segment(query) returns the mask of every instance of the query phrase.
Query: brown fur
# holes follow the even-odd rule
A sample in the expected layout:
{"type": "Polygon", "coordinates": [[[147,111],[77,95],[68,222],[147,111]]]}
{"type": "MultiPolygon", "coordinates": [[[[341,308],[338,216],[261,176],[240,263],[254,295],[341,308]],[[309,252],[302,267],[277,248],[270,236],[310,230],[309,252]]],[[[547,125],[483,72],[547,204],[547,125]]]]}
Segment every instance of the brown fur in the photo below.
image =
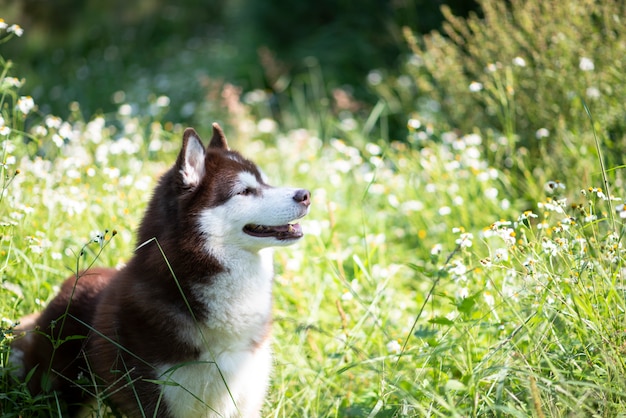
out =
{"type": "Polygon", "coordinates": [[[58,390],[62,390],[71,411],[76,410],[76,404],[83,403],[85,399],[82,388],[72,383],[82,373],[86,378],[90,375],[85,358],[84,351],[97,304],[101,296],[101,291],[109,282],[116,271],[112,269],[94,268],[75,277],[71,277],[64,282],[58,294],[42,313],[30,315],[22,319],[15,331],[18,338],[13,342],[12,347],[23,351],[23,366],[26,373],[37,367],[28,383],[29,391],[33,394],[58,390]],[[85,325],[74,318],[79,318],[85,325]],[[73,338],[64,341],[68,336],[73,338]]]}
{"type": "Polygon", "coordinates": [[[163,363],[175,363],[194,360],[198,356],[197,348],[180,338],[178,327],[195,327],[195,320],[205,320],[208,316],[203,301],[197,300],[190,286],[204,283],[209,286],[211,277],[222,271],[220,264],[196,244],[201,241],[194,217],[181,215],[197,212],[202,208],[216,206],[230,197],[230,183],[228,178],[217,179],[210,175],[220,165],[242,165],[261,178],[255,166],[233,151],[229,151],[221,129],[214,127],[214,134],[206,151],[205,167],[208,175],[204,177],[202,186],[190,190],[180,181],[183,157],[191,135],[198,137],[194,130],[187,130],[183,138],[183,146],[175,165],[161,178],[138,231],[138,247],[133,258],[105,290],[98,307],[94,326],[105,338],[95,335],[90,343],[90,352],[97,353],[98,361],[93,363],[96,374],[106,382],[115,382],[111,387],[102,388],[120,409],[133,416],[140,416],[140,408],[148,416],[153,416],[158,406],[158,417],[169,417],[165,404],[158,405],[160,386],[145,380],[159,380],[153,366],[163,363]],[[136,301],[148,301],[151,303],[136,303],[136,301]],[[230,157],[223,155],[227,150],[230,157]]]}
{"type": "MultiPolygon", "coordinates": [[[[60,293],[38,317],[26,319],[19,331],[27,335],[13,342],[13,347],[23,351],[25,371],[38,367],[28,387],[33,394],[51,390],[61,391],[70,404],[86,401],[82,391],[71,382],[82,372],[88,378],[93,371],[96,386],[88,388],[129,416],[169,417],[170,413],[160,396],[161,386],[155,369],[160,365],[192,362],[200,356],[197,342],[189,339],[200,322],[206,322],[211,316],[206,303],[191,287],[201,285],[210,286],[212,278],[224,269],[201,244],[204,240],[197,226],[197,215],[202,209],[218,206],[232,197],[232,185],[236,179],[224,174],[217,179],[216,173],[236,173],[243,170],[255,176],[260,185],[265,185],[256,166],[236,152],[229,150],[223,131],[214,123],[213,134],[202,163],[206,173],[195,186],[184,181],[185,150],[190,146],[202,146],[195,131],[188,129],[184,132],[182,149],[174,165],[160,180],[146,211],[137,235],[137,250],[126,266],[118,272],[110,269],[94,268],[85,273],[77,280],[70,278],[63,285],[60,293]],[[62,339],[70,336],[85,337],[66,341],[54,352],[50,339],[62,339]],[[69,302],[69,314],[61,330],[58,326],[69,302]],[[73,318],[80,318],[83,324],[73,318]]],[[[293,199],[307,208],[310,202],[308,191],[299,190],[293,199]]],[[[268,339],[271,317],[258,334],[268,339]]],[[[261,345],[262,341],[246,341],[253,351],[261,345]]]]}
{"type": "MultiPolygon", "coordinates": [[[[155,416],[160,386],[144,379],[158,379],[154,372],[154,365],[164,362],[179,362],[194,359],[198,351],[176,336],[176,325],[183,317],[193,327],[187,302],[198,319],[205,319],[208,313],[203,311],[203,302],[194,299],[190,287],[221,271],[220,265],[196,245],[198,233],[192,219],[180,215],[192,211],[195,206],[216,205],[227,198],[228,179],[220,179],[209,187],[204,187],[201,195],[188,188],[181,180],[180,171],[184,162],[185,148],[198,136],[191,128],[184,133],[182,149],[175,164],[159,181],[138,232],[136,254],[122,271],[96,268],[82,274],[77,282],[73,277],[65,281],[59,293],[42,313],[24,320],[25,324],[16,330],[25,337],[16,339],[12,346],[23,351],[25,372],[38,367],[28,385],[32,394],[60,390],[69,404],[84,402],[86,398],[82,389],[73,384],[81,372],[87,377],[92,370],[98,376],[97,387],[91,389],[105,398],[110,398],[119,409],[132,416],[141,416],[140,409],[148,416],[155,416]],[[55,350],[51,340],[61,340],[70,336],[83,337],[66,341],[55,350]],[[59,325],[69,303],[70,309],[62,330],[59,325]],[[211,202],[205,202],[209,196],[220,196],[211,202]],[[168,255],[166,260],[158,246],[168,255]],[[79,317],[87,326],[74,319],[79,317]]],[[[249,170],[255,166],[233,152],[240,162],[221,156],[229,148],[220,126],[215,126],[205,162],[208,170],[212,170],[213,158],[229,164],[245,164],[249,170]]],[[[162,405],[157,416],[168,417],[166,406],[162,405]]]]}

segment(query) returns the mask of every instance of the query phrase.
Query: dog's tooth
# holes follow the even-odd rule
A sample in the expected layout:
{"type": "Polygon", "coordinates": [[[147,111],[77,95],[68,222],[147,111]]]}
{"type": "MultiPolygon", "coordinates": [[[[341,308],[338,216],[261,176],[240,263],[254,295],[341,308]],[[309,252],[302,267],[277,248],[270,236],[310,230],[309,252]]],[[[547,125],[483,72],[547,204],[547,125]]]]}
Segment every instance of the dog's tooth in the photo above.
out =
{"type": "Polygon", "coordinates": [[[289,224],[288,227],[288,232],[291,233],[295,232],[295,230],[293,226],[294,225],[289,224]]]}

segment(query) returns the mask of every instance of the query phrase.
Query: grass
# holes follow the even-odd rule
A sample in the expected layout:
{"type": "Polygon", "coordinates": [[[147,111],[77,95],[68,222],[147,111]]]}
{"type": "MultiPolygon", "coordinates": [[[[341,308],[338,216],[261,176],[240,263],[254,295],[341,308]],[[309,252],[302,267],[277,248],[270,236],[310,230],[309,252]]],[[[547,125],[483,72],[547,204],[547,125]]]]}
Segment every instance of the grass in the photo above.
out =
{"type": "MultiPolygon", "coordinates": [[[[277,250],[274,307],[275,368],[264,415],[276,417],[406,417],[612,417],[626,414],[626,363],[623,224],[625,214],[621,192],[621,166],[602,167],[603,135],[596,135],[597,153],[581,156],[579,162],[561,167],[559,180],[529,168],[528,156],[522,153],[497,154],[492,133],[441,131],[416,119],[408,121],[409,137],[402,141],[378,141],[371,130],[377,115],[345,125],[321,109],[319,117],[306,113],[306,106],[296,101],[297,120],[313,119],[310,126],[343,127],[343,135],[328,138],[318,128],[283,130],[256,117],[251,105],[239,105],[237,119],[229,119],[230,145],[258,162],[275,184],[305,187],[313,192],[312,212],[303,222],[306,236],[297,246],[277,250]]],[[[158,175],[174,162],[183,128],[161,120],[159,111],[147,116],[136,115],[122,104],[118,113],[82,119],[79,105],[68,121],[14,107],[21,96],[18,88],[2,84],[2,127],[2,164],[0,168],[0,317],[2,321],[1,364],[6,365],[12,326],[22,315],[43,308],[64,278],[75,272],[77,263],[116,266],[128,259],[134,247],[134,233],[158,175]]],[[[59,416],[61,404],[53,395],[33,397],[3,374],[0,384],[0,411],[3,416],[59,416]]],[[[207,138],[212,120],[197,129],[207,138]]],[[[591,120],[586,135],[596,134],[591,120]]],[[[103,407],[95,415],[109,416],[103,407]]]]}

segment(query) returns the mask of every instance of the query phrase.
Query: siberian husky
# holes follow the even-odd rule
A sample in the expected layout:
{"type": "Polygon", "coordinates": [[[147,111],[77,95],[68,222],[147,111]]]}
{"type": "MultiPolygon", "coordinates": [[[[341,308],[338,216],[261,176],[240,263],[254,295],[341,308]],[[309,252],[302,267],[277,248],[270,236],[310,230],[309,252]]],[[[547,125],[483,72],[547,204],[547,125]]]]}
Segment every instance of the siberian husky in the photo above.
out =
{"type": "Polygon", "coordinates": [[[269,247],[290,245],[304,236],[300,225],[293,222],[309,213],[310,193],[304,189],[271,187],[253,163],[230,149],[220,127],[213,123],[213,135],[206,149],[195,131],[189,128],[184,131],[182,148],[173,167],[160,179],[138,231],[137,250],[122,270],[94,268],[66,281],[58,294],[43,312],[23,319],[11,348],[11,361],[17,364],[22,378],[30,372],[29,390],[34,393],[57,391],[68,400],[71,414],[92,395],[106,399],[113,409],[131,417],[258,417],[266,394],[272,364],[270,342],[273,265],[269,247]]]}

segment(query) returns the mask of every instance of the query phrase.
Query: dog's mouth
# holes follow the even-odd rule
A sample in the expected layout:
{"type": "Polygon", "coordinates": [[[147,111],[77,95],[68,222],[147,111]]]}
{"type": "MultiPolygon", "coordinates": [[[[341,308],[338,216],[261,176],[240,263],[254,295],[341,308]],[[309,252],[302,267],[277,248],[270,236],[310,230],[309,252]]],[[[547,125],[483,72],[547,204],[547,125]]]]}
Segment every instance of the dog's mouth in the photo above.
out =
{"type": "Polygon", "coordinates": [[[277,226],[271,226],[252,224],[244,225],[243,231],[247,234],[256,237],[261,237],[263,238],[272,237],[278,240],[283,240],[298,239],[302,237],[303,233],[300,224],[297,223],[293,224],[289,224],[277,226]]]}

